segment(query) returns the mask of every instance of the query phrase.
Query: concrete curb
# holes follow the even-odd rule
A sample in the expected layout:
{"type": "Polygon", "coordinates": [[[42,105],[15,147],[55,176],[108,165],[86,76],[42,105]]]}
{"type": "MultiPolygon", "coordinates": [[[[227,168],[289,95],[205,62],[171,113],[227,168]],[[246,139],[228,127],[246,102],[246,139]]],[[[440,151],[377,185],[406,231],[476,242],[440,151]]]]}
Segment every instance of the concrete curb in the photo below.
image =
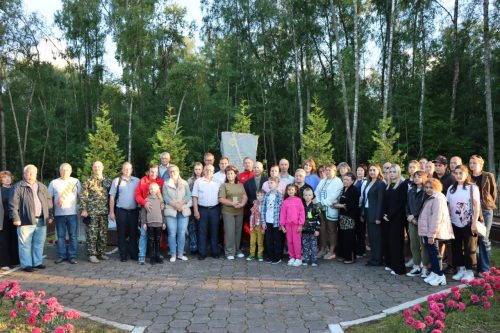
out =
{"type": "MultiPolygon", "coordinates": [[[[336,324],[329,324],[328,326],[331,333],[344,333],[344,329],[345,329],[351,326],[367,323],[373,321],[379,320],[391,315],[401,312],[406,309],[412,307],[417,304],[420,304],[427,301],[428,296],[440,293],[447,292],[451,292],[451,287],[443,290],[437,291],[427,295],[398,305],[384,310],[380,313],[366,317],[350,321],[341,322],[336,324]]],[[[462,289],[468,286],[465,284],[461,284],[457,286],[462,289]]]]}

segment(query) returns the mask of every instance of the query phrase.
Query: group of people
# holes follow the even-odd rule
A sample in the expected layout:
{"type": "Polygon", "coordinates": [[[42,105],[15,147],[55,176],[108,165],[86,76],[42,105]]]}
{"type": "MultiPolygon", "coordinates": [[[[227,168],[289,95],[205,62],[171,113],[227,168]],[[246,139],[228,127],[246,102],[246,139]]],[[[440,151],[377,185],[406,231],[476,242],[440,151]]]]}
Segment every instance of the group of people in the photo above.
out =
{"type": "Polygon", "coordinates": [[[60,167],[60,177],[51,181],[48,187],[37,180],[37,169],[33,164],[24,167],[24,179],[12,186],[13,176],[7,171],[1,173],[0,240],[0,265],[4,270],[18,264],[27,272],[44,268],[43,253],[47,224],[55,222],[58,240],[56,265],[66,261],[76,265],[78,254],[78,214],[86,225],[88,260],[93,263],[109,259],[106,254],[108,219],[116,220],[120,261],[132,259],[144,264],[148,255],[151,264],[162,263],[161,238],[166,228],[170,262],[187,260],[186,249],[203,260],[209,255],[219,259],[221,249],[228,260],[245,257],[241,245],[242,238],[248,235],[250,248],[247,259],[279,264],[287,251],[290,266],[318,266],[318,259],[336,260],[348,265],[364,257],[367,248],[371,251],[367,266],[382,266],[393,275],[421,276],[428,284],[446,285],[445,273],[452,274],[455,280],[472,279],[474,264],[478,272],[489,271],[491,254],[489,236],[497,192],[494,176],[483,170],[484,160],[478,155],[470,156],[468,169],[457,156],[451,158],[449,168],[447,157],[439,156],[433,160],[409,161],[407,179],[403,178],[400,165],[387,163],[382,166],[360,164],[353,173],[347,163],[329,163],[317,169],[314,161],[308,158],[293,176],[288,173],[289,163],[285,158],[271,167],[266,177],[262,163],[245,157],[241,173],[225,156],[219,160],[219,170],[215,172],[215,157],[210,152],[204,155],[204,164],[196,162],[189,180],[181,179],[179,167],[171,164],[169,152],[160,154],[161,165],[151,165],[146,176],[139,178],[132,176],[133,170],[129,161],[123,164],[120,176],[112,180],[104,175],[101,161],[94,162],[91,176],[82,184],[71,175],[71,166],[64,162],[60,167]],[[447,256],[447,268],[443,270],[443,259],[447,256]],[[484,229],[477,224],[484,223],[484,229]]]}

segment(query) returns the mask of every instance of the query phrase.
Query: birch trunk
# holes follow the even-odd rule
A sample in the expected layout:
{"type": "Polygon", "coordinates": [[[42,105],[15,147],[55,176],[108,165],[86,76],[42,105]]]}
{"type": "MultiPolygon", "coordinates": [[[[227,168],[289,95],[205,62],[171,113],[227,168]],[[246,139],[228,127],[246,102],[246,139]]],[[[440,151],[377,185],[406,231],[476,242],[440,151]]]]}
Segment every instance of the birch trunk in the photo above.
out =
{"type": "Polygon", "coordinates": [[[352,137],[351,142],[350,153],[352,169],[355,170],[357,163],[356,149],[357,135],[358,118],[359,106],[359,84],[360,80],[359,71],[360,64],[359,57],[358,34],[358,5],[357,0],[353,0],[354,16],[353,20],[354,22],[354,62],[355,82],[354,97],[353,120],[352,137]]]}
{"type": "Polygon", "coordinates": [[[186,90],[183,95],[179,108],[177,116],[176,123],[175,133],[177,133],[177,132],[179,125],[180,118],[181,112],[183,105],[187,92],[187,90],[186,90]]]}
{"type": "Polygon", "coordinates": [[[132,150],[132,119],[133,101],[133,97],[131,93],[130,95],[130,99],[128,111],[129,115],[128,128],[128,161],[131,162],[132,150]]]}
{"type": "Polygon", "coordinates": [[[419,106],[419,156],[423,156],[424,150],[423,142],[424,120],[424,115],[425,89],[426,67],[427,63],[427,59],[425,37],[426,35],[424,18],[424,14],[422,11],[421,16],[421,20],[420,25],[421,25],[422,51],[422,57],[420,74],[421,76],[421,90],[419,106]]]}
{"type": "Polygon", "coordinates": [[[3,100],[3,78],[4,80],[3,71],[3,67],[1,61],[0,64],[0,121],[1,153],[1,167],[2,171],[7,169],[6,158],[6,144],[5,123],[5,114],[3,100]]]}
{"type": "Polygon", "coordinates": [[[489,0],[483,0],[483,28],[484,50],[484,63],[485,85],[485,104],[487,119],[488,145],[488,163],[489,171],[493,173],[495,172],[494,147],[494,135],[492,107],[491,86],[490,62],[491,56],[490,36],[489,27],[489,0]]]}
{"type": "Polygon", "coordinates": [[[18,124],[15,110],[11,93],[10,88],[8,88],[9,102],[10,102],[11,110],[13,115],[14,125],[15,126],[17,142],[19,151],[21,166],[21,171],[24,166],[24,156],[22,146],[21,138],[18,124]]]}
{"type": "Polygon", "coordinates": [[[459,72],[460,68],[459,59],[458,52],[459,54],[458,43],[458,9],[459,1],[455,0],[453,20],[453,42],[454,64],[454,71],[452,85],[452,99],[450,117],[450,121],[453,121],[455,116],[457,91],[459,76],[459,72]]]}
{"type": "Polygon", "coordinates": [[[387,119],[388,111],[389,98],[391,82],[392,62],[392,52],[394,29],[394,22],[395,4],[395,0],[391,0],[390,16],[389,25],[389,34],[388,41],[386,45],[387,49],[386,51],[387,55],[387,61],[385,78],[386,80],[384,87],[384,93],[382,114],[384,122],[387,119]]]}
{"type": "Polygon", "coordinates": [[[299,59],[297,46],[295,33],[295,29],[293,27],[292,30],[292,35],[294,52],[295,62],[295,69],[297,89],[296,88],[299,108],[299,124],[300,146],[302,149],[303,143],[302,135],[303,133],[303,125],[304,127],[303,120],[303,109],[301,85],[301,80],[299,66],[299,59]]]}
{"type": "Polygon", "coordinates": [[[331,0],[330,4],[332,8],[332,15],[333,17],[332,22],[334,30],[335,37],[336,51],[336,55],[338,63],[339,69],[339,74],[341,82],[343,101],[343,106],[345,121],[348,150],[351,151],[354,149],[352,139],[350,123],[350,117],[348,107],[348,102],[347,91],[344,72],[343,69],[343,61],[340,46],[340,36],[337,15],[333,2],[333,0],[331,0]]]}

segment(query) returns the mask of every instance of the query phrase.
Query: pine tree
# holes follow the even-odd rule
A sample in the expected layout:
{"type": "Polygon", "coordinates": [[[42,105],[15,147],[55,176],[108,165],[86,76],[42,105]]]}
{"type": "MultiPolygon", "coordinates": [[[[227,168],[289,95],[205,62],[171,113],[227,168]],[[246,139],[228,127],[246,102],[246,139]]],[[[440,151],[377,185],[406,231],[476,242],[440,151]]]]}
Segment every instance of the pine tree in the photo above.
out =
{"type": "Polygon", "coordinates": [[[78,170],[78,176],[85,178],[91,174],[92,168],[92,164],[96,161],[101,161],[104,166],[104,174],[110,177],[118,175],[125,158],[122,150],[118,148],[118,135],[114,133],[110,122],[108,106],[104,103],[100,109],[102,116],[96,116],[95,123],[96,132],[88,134],[88,142],[85,148],[85,157],[83,170],[78,170]]]}
{"type": "Polygon", "coordinates": [[[231,131],[234,132],[243,133],[247,133],[252,134],[251,131],[251,123],[252,125],[251,115],[247,113],[249,108],[248,104],[246,100],[242,100],[239,107],[239,113],[237,113],[234,117],[234,122],[232,126],[231,127],[231,131]]]}
{"type": "Polygon", "coordinates": [[[333,155],[334,149],[331,143],[332,133],[332,129],[327,130],[328,125],[328,121],[324,115],[323,111],[319,105],[317,98],[315,98],[311,106],[312,110],[308,116],[308,120],[309,124],[306,127],[305,133],[303,135],[302,133],[303,145],[299,152],[303,160],[311,158],[315,161],[316,165],[323,165],[329,162],[333,162],[333,155]]]}
{"type": "Polygon", "coordinates": [[[168,106],[165,117],[160,128],[156,132],[151,140],[153,152],[151,163],[159,163],[159,155],[163,152],[168,152],[171,157],[170,163],[178,166],[182,174],[186,174],[189,170],[187,168],[186,159],[188,152],[184,139],[182,129],[183,128],[179,126],[176,131],[176,115],[173,114],[173,106],[168,106]]]}
{"type": "Polygon", "coordinates": [[[389,162],[393,164],[398,164],[403,171],[405,163],[404,162],[406,158],[406,154],[404,154],[398,149],[393,153],[395,145],[400,135],[392,125],[392,118],[388,117],[386,120],[380,119],[376,130],[372,130],[372,139],[377,144],[377,148],[373,154],[372,158],[369,161],[370,164],[378,164],[382,166],[384,163],[389,162]]]}

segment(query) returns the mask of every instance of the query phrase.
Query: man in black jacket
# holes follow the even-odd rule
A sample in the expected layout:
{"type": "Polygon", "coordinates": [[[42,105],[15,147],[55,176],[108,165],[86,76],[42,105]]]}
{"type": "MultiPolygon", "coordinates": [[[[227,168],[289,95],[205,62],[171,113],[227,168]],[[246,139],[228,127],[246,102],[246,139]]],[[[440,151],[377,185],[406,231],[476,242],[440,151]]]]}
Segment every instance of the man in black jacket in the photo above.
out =
{"type": "Polygon", "coordinates": [[[433,177],[439,179],[443,186],[442,194],[446,195],[449,187],[455,182],[455,178],[447,168],[447,158],[441,155],[436,157],[436,158],[433,162],[435,166],[435,171],[433,175],[433,177]]]}
{"type": "Polygon", "coordinates": [[[13,222],[18,228],[19,253],[21,268],[27,272],[33,272],[35,268],[40,269],[44,269],[43,260],[43,252],[46,235],[46,225],[52,223],[53,219],[52,208],[52,202],[46,186],[42,183],[37,181],[37,168],[33,165],[27,165],[24,169],[24,179],[15,184],[10,194],[9,200],[10,216],[13,222]]]}

